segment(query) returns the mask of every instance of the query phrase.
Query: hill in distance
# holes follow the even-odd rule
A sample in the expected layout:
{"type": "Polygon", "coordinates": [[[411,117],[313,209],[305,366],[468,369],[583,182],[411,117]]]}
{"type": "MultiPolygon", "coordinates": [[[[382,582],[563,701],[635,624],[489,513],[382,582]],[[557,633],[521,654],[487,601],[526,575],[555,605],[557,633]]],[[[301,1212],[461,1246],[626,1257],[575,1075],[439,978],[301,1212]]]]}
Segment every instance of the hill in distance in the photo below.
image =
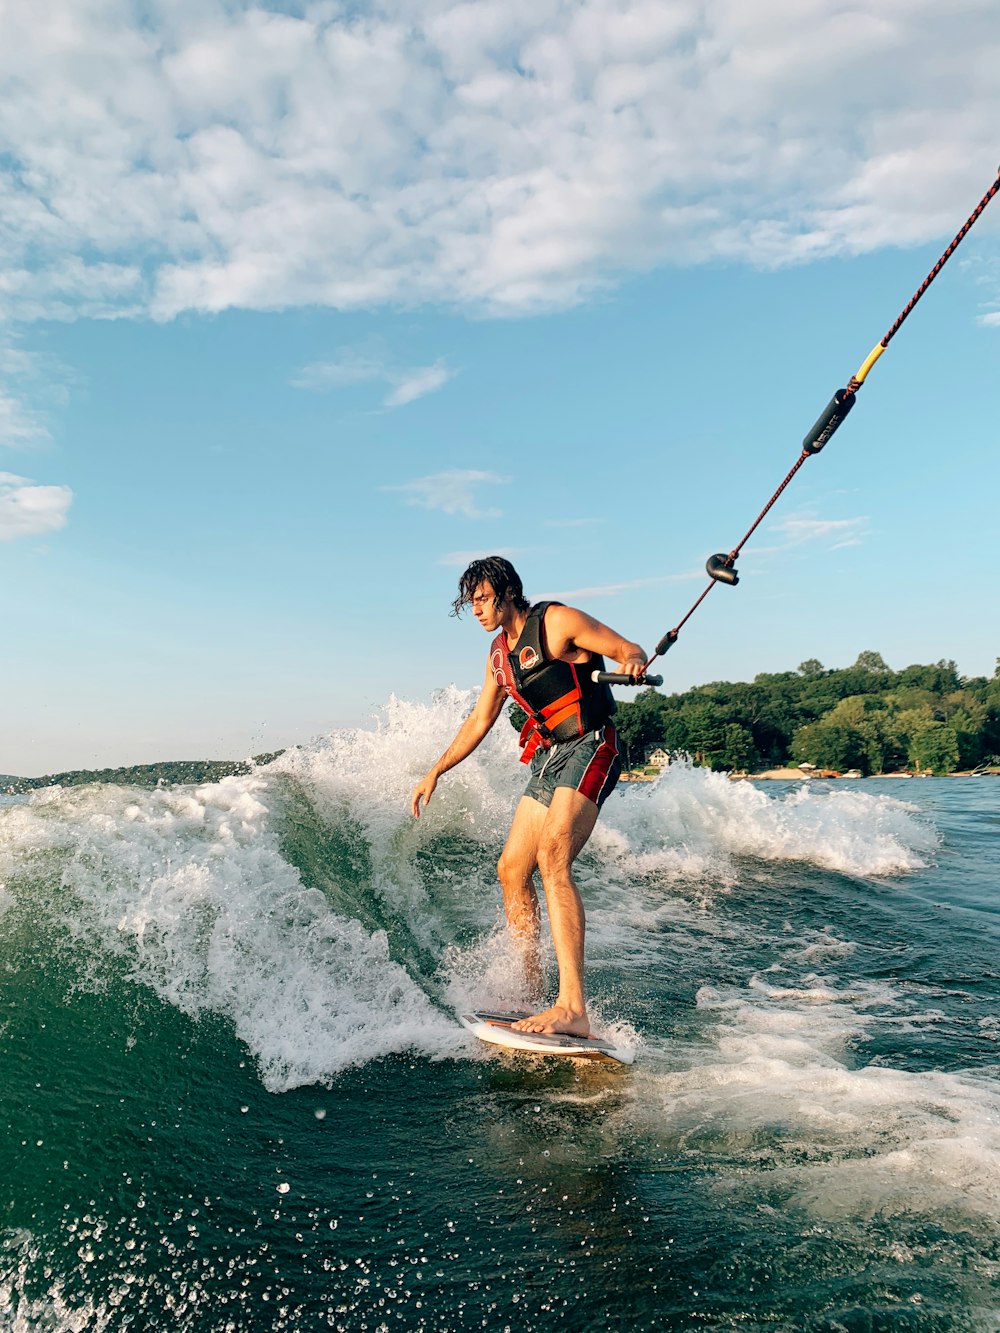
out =
{"type": "Polygon", "coordinates": [[[0,775],[0,791],[10,791],[17,794],[52,786],[66,786],[104,783],[153,789],[160,784],[186,784],[217,781],[223,777],[249,774],[254,767],[269,763],[283,751],[279,751],[254,756],[247,760],[199,760],[169,761],[150,764],[98,770],[77,770],[31,778],[0,775]]]}

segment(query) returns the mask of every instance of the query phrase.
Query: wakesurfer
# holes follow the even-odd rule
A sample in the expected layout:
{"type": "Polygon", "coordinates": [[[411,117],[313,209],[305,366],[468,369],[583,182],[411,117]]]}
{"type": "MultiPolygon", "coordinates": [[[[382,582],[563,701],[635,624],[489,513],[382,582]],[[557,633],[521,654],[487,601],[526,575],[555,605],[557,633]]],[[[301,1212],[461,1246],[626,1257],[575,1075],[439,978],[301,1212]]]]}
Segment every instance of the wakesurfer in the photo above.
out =
{"type": "Polygon", "coordinates": [[[498,866],[508,926],[523,955],[529,984],[540,991],[539,909],[533,871],[540,871],[559,974],[559,991],[553,1006],[512,1025],[524,1032],[590,1034],[584,987],[585,912],[570,869],[594,829],[600,808],[617,784],[622,769],[617,734],[611,719],[615,706],[609,686],[592,681],[592,672],[605,670],[604,658],[612,658],[634,682],[642,679],[648,659],[643,649],[584,612],[554,601],[529,604],[514,565],[500,556],[473,561],[462,574],[451,614],[459,615],[467,605],[493,639],[479,699],[445,752],[412,791],[412,811],[415,818],[429,801],[440,777],[468,757],[494,726],[508,697],[523,709],[528,718],[521,733],[522,762],[530,763],[530,778],[516,811],[498,866]]]}

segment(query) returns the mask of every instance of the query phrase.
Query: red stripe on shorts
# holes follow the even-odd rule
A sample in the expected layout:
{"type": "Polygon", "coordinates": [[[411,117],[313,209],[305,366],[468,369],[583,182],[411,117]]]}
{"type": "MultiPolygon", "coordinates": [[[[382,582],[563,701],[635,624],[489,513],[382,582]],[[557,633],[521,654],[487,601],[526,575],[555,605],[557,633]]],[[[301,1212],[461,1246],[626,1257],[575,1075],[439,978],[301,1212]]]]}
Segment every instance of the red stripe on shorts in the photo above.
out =
{"type": "Polygon", "coordinates": [[[576,789],[594,803],[600,805],[605,786],[608,782],[612,767],[619,754],[617,743],[617,733],[615,727],[609,724],[604,727],[604,739],[597,749],[576,789]]]}

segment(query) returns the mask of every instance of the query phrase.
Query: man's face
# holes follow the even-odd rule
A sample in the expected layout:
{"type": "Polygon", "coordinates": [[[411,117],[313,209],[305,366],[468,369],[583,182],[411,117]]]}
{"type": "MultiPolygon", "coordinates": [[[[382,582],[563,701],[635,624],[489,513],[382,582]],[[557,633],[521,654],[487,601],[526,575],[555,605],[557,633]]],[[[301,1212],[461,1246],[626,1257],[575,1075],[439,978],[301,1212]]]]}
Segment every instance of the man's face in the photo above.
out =
{"type": "Polygon", "coordinates": [[[502,608],[497,608],[495,591],[490,581],[484,581],[475,588],[471,603],[473,611],[477,619],[484,629],[494,633],[500,626],[502,619],[502,608]]]}

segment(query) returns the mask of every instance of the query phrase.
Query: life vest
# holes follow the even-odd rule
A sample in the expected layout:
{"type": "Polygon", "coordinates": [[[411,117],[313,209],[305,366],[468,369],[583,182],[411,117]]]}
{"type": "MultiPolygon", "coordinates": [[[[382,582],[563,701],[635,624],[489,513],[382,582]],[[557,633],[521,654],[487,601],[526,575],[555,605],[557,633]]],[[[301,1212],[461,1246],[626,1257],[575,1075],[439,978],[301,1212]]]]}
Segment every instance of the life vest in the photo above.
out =
{"type": "Polygon", "coordinates": [[[542,640],[543,619],[547,608],[561,603],[541,602],[532,607],[514,648],[508,650],[505,631],[501,630],[492,643],[490,660],[495,680],[528,716],[520,735],[521,761],[528,763],[538,747],[574,739],[603,727],[616,709],[609,685],[593,683],[590,673],[606,669],[603,657],[594,653],[586,662],[575,664],[546,657],[542,640]]]}

